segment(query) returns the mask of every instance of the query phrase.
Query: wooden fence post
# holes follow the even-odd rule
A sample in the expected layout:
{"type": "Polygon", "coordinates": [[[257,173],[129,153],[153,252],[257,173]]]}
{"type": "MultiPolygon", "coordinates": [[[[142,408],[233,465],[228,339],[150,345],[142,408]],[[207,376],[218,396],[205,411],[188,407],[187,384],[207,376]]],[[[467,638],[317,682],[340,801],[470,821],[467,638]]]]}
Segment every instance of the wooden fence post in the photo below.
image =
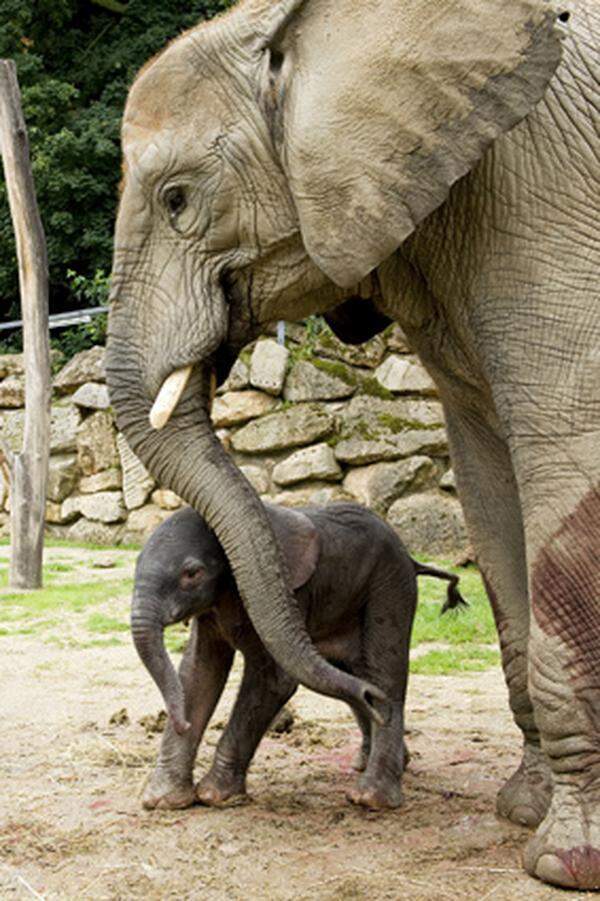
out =
{"type": "Polygon", "coordinates": [[[19,588],[39,588],[42,582],[43,545],[50,436],[50,415],[51,381],[48,322],[48,269],[45,237],[38,209],[30,163],[28,142],[15,66],[11,60],[0,60],[0,146],[10,209],[16,238],[22,315],[25,374],[25,418],[22,451],[14,454],[3,441],[0,447],[0,463],[3,458],[10,474],[11,524],[10,585],[19,588]]]}

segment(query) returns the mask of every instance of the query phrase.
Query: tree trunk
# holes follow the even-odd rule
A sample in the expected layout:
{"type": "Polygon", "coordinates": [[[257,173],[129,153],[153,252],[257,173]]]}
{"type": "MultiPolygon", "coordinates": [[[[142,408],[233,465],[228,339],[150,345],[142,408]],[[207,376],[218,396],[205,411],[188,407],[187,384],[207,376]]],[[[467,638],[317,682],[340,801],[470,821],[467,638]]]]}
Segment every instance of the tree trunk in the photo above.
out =
{"type": "Polygon", "coordinates": [[[16,239],[22,312],[25,373],[25,420],[23,446],[20,453],[15,454],[3,444],[2,451],[10,472],[11,527],[10,585],[19,588],[39,588],[42,583],[43,544],[49,448],[51,380],[48,326],[48,283],[46,242],[37,204],[30,162],[27,134],[23,117],[15,66],[12,61],[0,60],[0,146],[10,208],[16,239]]]}

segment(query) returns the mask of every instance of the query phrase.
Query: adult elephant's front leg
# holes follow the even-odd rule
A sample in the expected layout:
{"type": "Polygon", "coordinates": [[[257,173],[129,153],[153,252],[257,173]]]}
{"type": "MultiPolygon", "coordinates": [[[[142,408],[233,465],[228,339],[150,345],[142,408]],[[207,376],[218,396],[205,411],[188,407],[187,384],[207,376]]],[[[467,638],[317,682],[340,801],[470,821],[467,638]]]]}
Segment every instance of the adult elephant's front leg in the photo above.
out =
{"type": "Polygon", "coordinates": [[[446,404],[446,417],[455,470],[462,503],[497,626],[510,705],[516,723],[523,735],[523,756],[518,768],[500,790],[497,799],[497,813],[521,825],[538,825],[546,815],[552,795],[551,774],[546,756],[541,746],[528,686],[528,653],[529,607],[523,524],[519,496],[508,448],[496,429],[479,414],[446,404]]]}
{"type": "Polygon", "coordinates": [[[158,761],[144,792],[143,804],[146,809],[178,809],[191,806],[197,800],[193,782],[193,770],[199,743],[222,692],[233,660],[234,650],[213,632],[213,627],[193,619],[190,639],[180,665],[179,674],[185,694],[185,711],[190,727],[183,735],[177,734],[169,718],[162,742],[158,761]]]}

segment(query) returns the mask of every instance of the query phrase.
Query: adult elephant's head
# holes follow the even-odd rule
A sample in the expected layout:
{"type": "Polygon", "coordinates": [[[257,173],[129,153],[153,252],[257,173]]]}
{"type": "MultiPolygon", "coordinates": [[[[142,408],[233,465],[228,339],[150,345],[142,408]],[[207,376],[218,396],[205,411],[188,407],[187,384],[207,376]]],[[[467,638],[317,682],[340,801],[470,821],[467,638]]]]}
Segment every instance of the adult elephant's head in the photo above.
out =
{"type": "Polygon", "coordinates": [[[124,174],[116,237],[107,364],[108,381],[119,427],[153,474],[195,506],[215,530],[229,558],[253,623],[276,659],[303,682],[319,690],[370,704],[369,686],[324,663],[310,643],[287,587],[285,566],[259,499],[224,453],[212,432],[208,415],[209,375],[258,324],[277,318],[296,318],[353,297],[357,287],[446,197],[452,183],[472,167],[492,140],[523,117],[541,96],[560,56],[547,0],[378,0],[246,0],[225,17],[185,33],[142,70],[130,93],[123,126],[124,174]],[[155,411],[155,425],[170,419],[161,431],[152,427],[148,416],[158,394],[172,397],[168,410],[155,411]]]}

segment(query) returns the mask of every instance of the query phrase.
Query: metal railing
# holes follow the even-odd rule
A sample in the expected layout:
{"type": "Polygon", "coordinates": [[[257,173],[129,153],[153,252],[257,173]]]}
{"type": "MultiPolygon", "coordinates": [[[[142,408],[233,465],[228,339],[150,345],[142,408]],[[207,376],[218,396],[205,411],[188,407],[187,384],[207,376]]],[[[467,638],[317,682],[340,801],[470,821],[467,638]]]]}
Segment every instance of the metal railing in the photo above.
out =
{"type": "MultiPolygon", "coordinates": [[[[50,329],[91,322],[93,316],[108,312],[108,306],[93,308],[86,308],[58,314],[51,315],[49,318],[49,327],[50,329]]],[[[0,331],[16,330],[22,328],[22,320],[17,320],[5,323],[0,323],[0,331]]]]}
{"type": "MultiPolygon", "coordinates": [[[[89,323],[95,315],[108,312],[108,306],[101,306],[103,307],[88,308],[57,314],[49,316],[49,329],[64,327],[72,325],[89,323]]],[[[0,323],[0,331],[19,330],[22,326],[22,320],[17,320],[6,323],[0,323]]],[[[285,345],[285,337],[286,333],[285,322],[279,321],[277,324],[277,340],[280,345],[285,345]]]]}

